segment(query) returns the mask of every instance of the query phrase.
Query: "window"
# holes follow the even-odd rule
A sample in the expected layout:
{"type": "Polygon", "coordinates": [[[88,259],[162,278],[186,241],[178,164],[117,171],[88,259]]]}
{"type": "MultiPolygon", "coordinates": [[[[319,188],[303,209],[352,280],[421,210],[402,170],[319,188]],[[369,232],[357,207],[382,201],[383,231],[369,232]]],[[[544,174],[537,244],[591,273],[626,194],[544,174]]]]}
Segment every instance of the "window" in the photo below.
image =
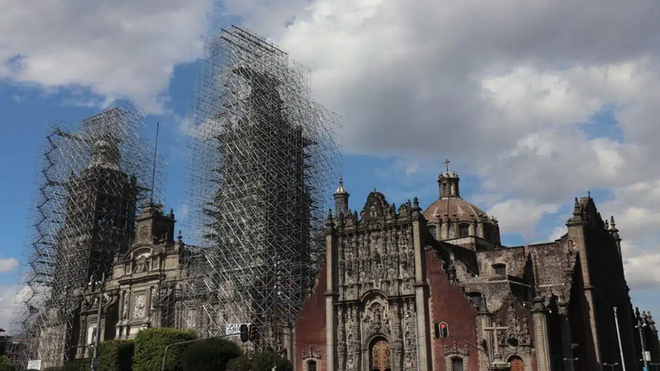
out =
{"type": "Polygon", "coordinates": [[[317,365],[316,361],[311,360],[313,361],[308,361],[307,365],[308,365],[307,371],[317,371],[317,365]]]}
{"type": "Polygon", "coordinates": [[[481,293],[477,292],[472,292],[468,293],[468,296],[472,302],[475,306],[480,307],[482,303],[482,297],[481,293]]]}
{"type": "Polygon", "coordinates": [[[452,371],[463,371],[463,359],[461,358],[452,358],[452,371]]]}
{"type": "Polygon", "coordinates": [[[460,224],[459,227],[459,237],[468,237],[469,235],[469,224],[460,224]]]}
{"type": "Polygon", "coordinates": [[[506,275],[506,265],[502,264],[495,264],[497,265],[493,265],[494,270],[496,275],[506,275]]]}
{"type": "Polygon", "coordinates": [[[434,239],[437,239],[436,228],[437,227],[433,225],[429,225],[428,228],[429,231],[431,235],[434,239]]]}

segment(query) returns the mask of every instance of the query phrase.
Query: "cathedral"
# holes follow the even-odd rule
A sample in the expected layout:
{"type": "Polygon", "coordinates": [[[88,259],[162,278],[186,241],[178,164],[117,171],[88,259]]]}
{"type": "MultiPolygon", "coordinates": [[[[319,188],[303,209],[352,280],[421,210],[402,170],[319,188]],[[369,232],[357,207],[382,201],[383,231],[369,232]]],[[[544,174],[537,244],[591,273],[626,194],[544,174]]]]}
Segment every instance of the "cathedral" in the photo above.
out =
{"type": "MultiPolygon", "coordinates": [[[[335,210],[328,215],[325,230],[327,253],[326,263],[313,293],[306,302],[296,322],[292,357],[297,371],[445,371],[510,370],[516,371],[601,370],[605,366],[624,362],[628,370],[641,370],[642,350],[636,328],[639,318],[633,312],[624,273],[619,234],[614,221],[602,219],[591,196],[575,199],[573,214],[566,224],[568,232],[556,241],[511,247],[501,246],[498,221],[460,196],[459,177],[455,172],[446,171],[438,176],[439,198],[424,210],[415,199],[398,207],[388,203],[383,193],[371,192],[361,212],[349,209],[349,193],[341,183],[335,194],[335,210]]],[[[644,350],[651,350],[651,358],[658,362],[657,331],[652,320],[644,319],[646,335],[644,350]]]]}
{"type": "MultiPolygon", "coordinates": [[[[640,370],[641,348],[623,269],[619,234],[613,219],[603,221],[591,196],[576,199],[572,216],[566,223],[568,232],[556,241],[509,248],[501,245],[498,221],[461,197],[458,174],[447,171],[438,176],[439,198],[424,210],[415,199],[397,207],[387,202],[384,194],[375,191],[369,194],[361,212],[349,208],[349,194],[341,182],[335,193],[335,210],[329,212],[325,225],[326,260],[316,283],[298,315],[292,333],[282,338],[282,349],[293,362],[296,371],[466,371],[489,370],[541,371],[560,370],[601,370],[603,365],[624,361],[629,370],[640,370]]],[[[90,282],[80,304],[74,357],[86,357],[95,336],[98,311],[101,304],[101,340],[134,338],[141,329],[153,327],[190,328],[181,307],[181,286],[187,275],[187,247],[179,233],[175,236],[175,216],[154,205],[144,208],[136,219],[135,238],[128,249],[114,257],[110,277],[102,284],[90,282]]],[[[658,363],[657,333],[651,316],[644,313],[648,334],[646,347],[658,363]]]]}

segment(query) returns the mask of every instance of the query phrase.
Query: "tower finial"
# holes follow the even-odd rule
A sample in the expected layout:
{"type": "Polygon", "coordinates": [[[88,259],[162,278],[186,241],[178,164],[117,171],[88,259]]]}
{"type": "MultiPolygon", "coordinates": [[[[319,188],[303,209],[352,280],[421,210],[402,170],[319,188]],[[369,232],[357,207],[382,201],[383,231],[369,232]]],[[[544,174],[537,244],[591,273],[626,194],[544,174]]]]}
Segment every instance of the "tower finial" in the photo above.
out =
{"type": "Polygon", "coordinates": [[[446,171],[448,174],[449,170],[449,164],[450,162],[447,158],[444,162],[444,163],[446,166],[446,171]]]}

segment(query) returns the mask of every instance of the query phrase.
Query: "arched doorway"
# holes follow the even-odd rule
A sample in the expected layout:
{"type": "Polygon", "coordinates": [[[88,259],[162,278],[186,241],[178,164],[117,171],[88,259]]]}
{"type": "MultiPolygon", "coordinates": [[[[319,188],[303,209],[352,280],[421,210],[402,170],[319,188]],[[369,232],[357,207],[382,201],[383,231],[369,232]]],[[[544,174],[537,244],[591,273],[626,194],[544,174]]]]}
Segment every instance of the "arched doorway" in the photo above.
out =
{"type": "Polygon", "coordinates": [[[371,362],[370,369],[372,371],[391,371],[391,351],[389,342],[383,338],[377,338],[372,341],[370,349],[370,358],[371,362]]]}
{"type": "Polygon", "coordinates": [[[516,356],[514,356],[509,359],[510,366],[511,364],[510,371],[523,371],[525,370],[525,366],[523,361],[520,357],[516,356]]]}

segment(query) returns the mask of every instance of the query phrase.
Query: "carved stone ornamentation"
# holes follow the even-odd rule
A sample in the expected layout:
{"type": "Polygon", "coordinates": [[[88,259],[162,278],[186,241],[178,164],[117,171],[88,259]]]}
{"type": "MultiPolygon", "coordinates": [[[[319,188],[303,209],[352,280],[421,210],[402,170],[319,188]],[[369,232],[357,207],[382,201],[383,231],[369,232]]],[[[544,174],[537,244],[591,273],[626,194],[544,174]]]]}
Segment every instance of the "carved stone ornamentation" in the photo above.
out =
{"type": "Polygon", "coordinates": [[[509,305],[507,311],[506,324],[507,330],[499,333],[498,338],[500,345],[508,345],[516,347],[520,345],[531,345],[531,338],[526,317],[519,318],[514,309],[513,305],[509,305]]]}
{"type": "Polygon", "coordinates": [[[133,311],[133,317],[136,318],[144,318],[146,314],[146,297],[144,294],[140,294],[135,296],[135,301],[133,311]]]}
{"type": "Polygon", "coordinates": [[[338,365],[341,370],[345,362],[346,356],[345,330],[345,323],[344,308],[338,306],[337,311],[337,343],[338,365]]]}
{"type": "Polygon", "coordinates": [[[469,351],[467,347],[460,348],[456,340],[455,341],[454,339],[453,344],[450,348],[446,345],[443,346],[443,354],[446,356],[465,356],[465,357],[469,356],[469,351]]]}

